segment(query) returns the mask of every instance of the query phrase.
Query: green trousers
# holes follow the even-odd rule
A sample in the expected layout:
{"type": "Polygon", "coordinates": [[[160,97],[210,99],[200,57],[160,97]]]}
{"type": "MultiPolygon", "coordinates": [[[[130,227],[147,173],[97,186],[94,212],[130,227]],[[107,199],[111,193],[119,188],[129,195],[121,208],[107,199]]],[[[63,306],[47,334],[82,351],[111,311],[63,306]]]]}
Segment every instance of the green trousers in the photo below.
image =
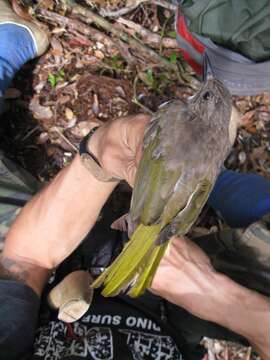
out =
{"type": "Polygon", "coordinates": [[[11,224],[25,203],[41,188],[41,184],[29,173],[5,157],[5,156],[0,150],[0,247],[2,247],[5,236],[11,224]]]}

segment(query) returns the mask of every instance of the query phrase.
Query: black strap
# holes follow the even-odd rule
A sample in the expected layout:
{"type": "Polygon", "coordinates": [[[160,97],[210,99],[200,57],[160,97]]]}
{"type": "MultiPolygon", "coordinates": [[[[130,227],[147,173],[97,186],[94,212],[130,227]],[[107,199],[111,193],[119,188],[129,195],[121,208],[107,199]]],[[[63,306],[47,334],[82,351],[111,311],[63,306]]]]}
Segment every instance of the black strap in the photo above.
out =
{"type": "Polygon", "coordinates": [[[99,126],[92,128],[91,130],[81,141],[79,145],[79,151],[80,155],[84,154],[85,153],[89,153],[88,148],[87,150],[87,145],[92,136],[99,127],[99,126]]]}
{"type": "Polygon", "coordinates": [[[25,200],[12,198],[10,197],[6,197],[0,196],[0,205],[1,203],[3,204],[12,205],[20,207],[22,207],[28,202],[25,200]]]}

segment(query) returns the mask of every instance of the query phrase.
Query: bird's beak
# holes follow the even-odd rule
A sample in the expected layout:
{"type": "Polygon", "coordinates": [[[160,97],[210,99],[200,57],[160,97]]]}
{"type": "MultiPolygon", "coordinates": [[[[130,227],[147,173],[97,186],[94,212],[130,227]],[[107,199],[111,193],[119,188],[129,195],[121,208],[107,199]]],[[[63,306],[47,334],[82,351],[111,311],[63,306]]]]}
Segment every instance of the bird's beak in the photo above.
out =
{"type": "Polygon", "coordinates": [[[213,80],[214,78],[212,69],[210,61],[208,56],[205,52],[204,57],[204,76],[203,76],[205,81],[213,80]]]}

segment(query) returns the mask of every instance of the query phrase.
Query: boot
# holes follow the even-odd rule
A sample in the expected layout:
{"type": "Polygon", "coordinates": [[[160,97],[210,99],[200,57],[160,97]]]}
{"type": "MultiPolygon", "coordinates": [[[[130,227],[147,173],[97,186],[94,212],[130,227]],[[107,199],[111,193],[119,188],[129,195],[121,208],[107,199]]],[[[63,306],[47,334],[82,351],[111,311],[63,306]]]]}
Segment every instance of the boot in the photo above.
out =
{"type": "Polygon", "coordinates": [[[28,30],[34,42],[36,49],[37,56],[41,55],[45,52],[49,45],[49,39],[47,33],[43,30],[38,27],[34,22],[24,20],[15,13],[12,8],[8,0],[0,0],[0,24],[14,24],[22,27],[28,30]]]}

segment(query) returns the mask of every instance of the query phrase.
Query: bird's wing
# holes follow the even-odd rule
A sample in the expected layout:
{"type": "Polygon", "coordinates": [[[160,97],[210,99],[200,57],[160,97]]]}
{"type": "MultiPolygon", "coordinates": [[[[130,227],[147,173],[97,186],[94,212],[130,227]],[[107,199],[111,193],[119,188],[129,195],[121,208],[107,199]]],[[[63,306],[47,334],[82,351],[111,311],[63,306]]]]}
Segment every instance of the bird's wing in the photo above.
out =
{"type": "MultiPolygon", "coordinates": [[[[170,104],[161,108],[151,121],[148,129],[145,135],[143,153],[136,176],[132,199],[130,212],[132,221],[140,222],[146,225],[151,225],[155,223],[159,220],[163,210],[169,198],[172,194],[174,187],[180,177],[182,170],[181,166],[168,170],[168,166],[166,153],[167,149],[162,146],[160,138],[163,129],[167,127],[172,128],[175,126],[175,116],[178,112],[178,118],[187,105],[181,101],[175,101],[173,106],[170,104]]],[[[187,113],[187,117],[192,115],[187,113]]]]}

